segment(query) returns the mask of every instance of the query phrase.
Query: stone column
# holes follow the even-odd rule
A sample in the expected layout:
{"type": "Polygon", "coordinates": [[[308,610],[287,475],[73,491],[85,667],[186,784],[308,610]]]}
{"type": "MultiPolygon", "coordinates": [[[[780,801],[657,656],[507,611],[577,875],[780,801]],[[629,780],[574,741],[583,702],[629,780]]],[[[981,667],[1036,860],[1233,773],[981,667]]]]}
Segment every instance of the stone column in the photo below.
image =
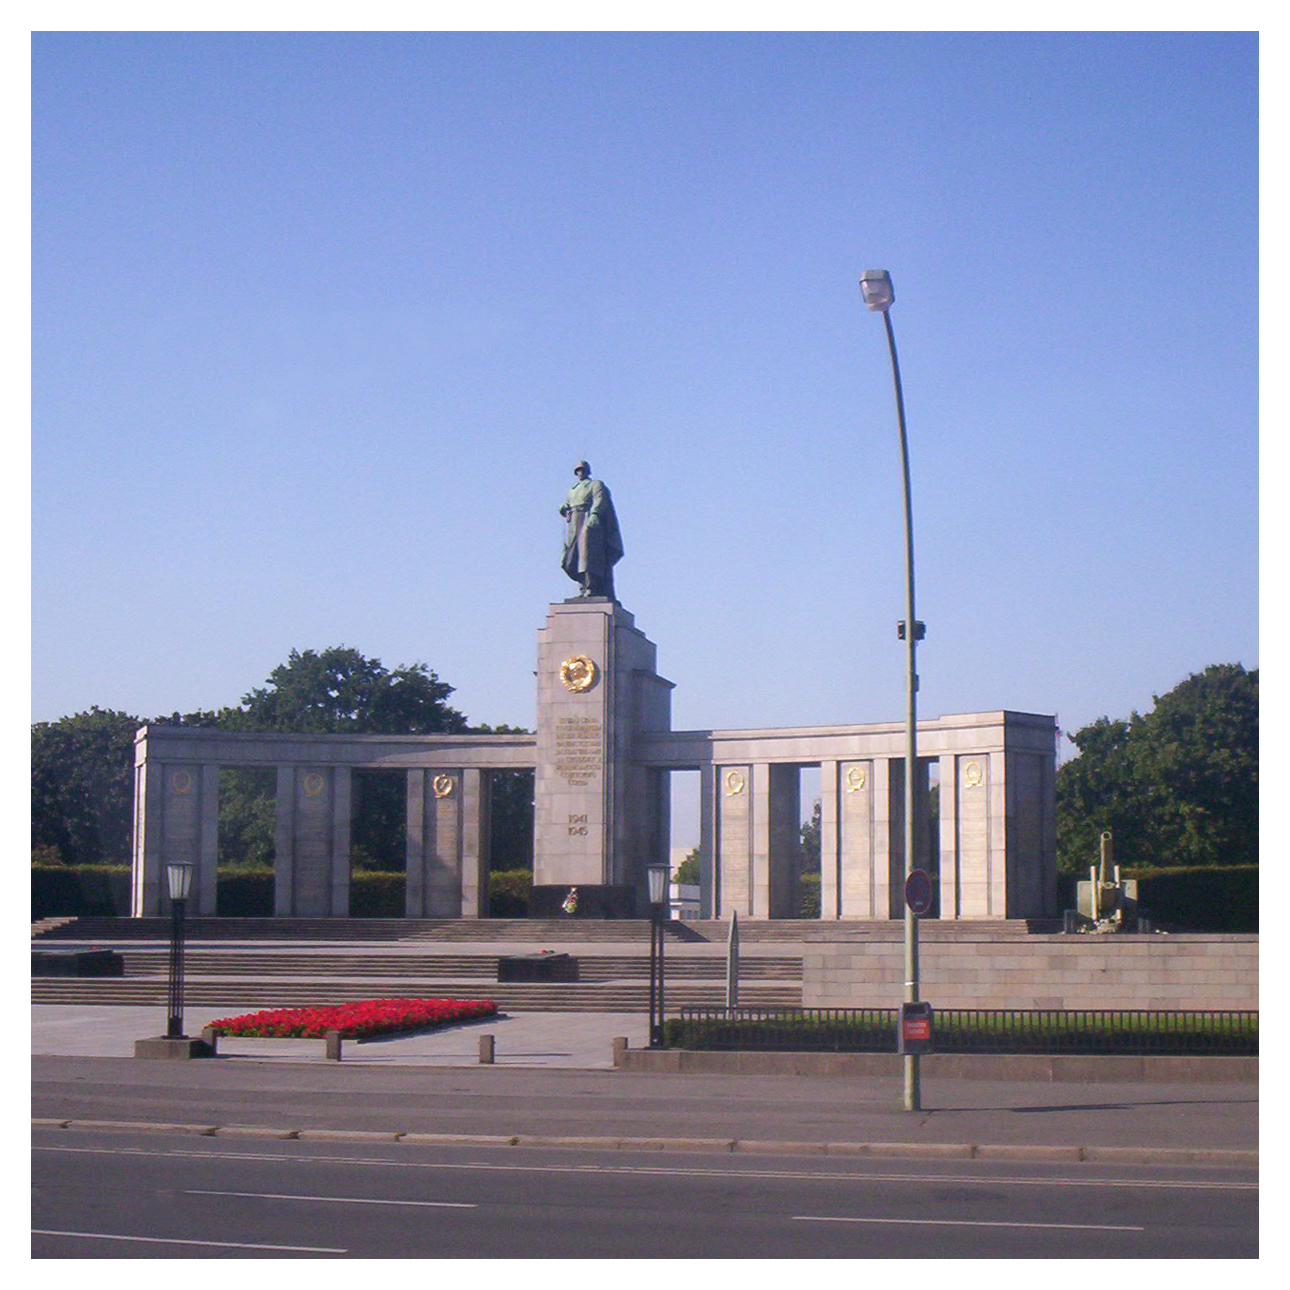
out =
{"type": "Polygon", "coordinates": [[[132,915],[137,916],[161,916],[169,911],[165,870],[168,863],[189,863],[195,868],[188,908],[192,916],[213,916],[216,912],[219,766],[213,765],[149,761],[141,748],[136,766],[136,797],[132,873],[132,915]]]}
{"type": "Polygon", "coordinates": [[[872,912],[862,916],[883,919],[902,916],[899,910],[892,914],[889,896],[891,869],[899,860],[899,851],[892,848],[893,831],[891,797],[892,765],[904,763],[884,757],[876,757],[871,764],[871,802],[872,858],[869,905],[872,912]]]}
{"type": "Polygon", "coordinates": [[[331,773],[333,791],[331,829],[331,872],[330,895],[332,917],[349,917],[351,862],[352,770],[347,767],[334,767],[331,773]]]}
{"type": "Polygon", "coordinates": [[[992,750],[984,760],[988,761],[987,781],[989,805],[990,871],[990,917],[1003,918],[1008,917],[1008,865],[1006,755],[1003,750],[992,750]]]}
{"type": "Polygon", "coordinates": [[[753,874],[754,860],[752,792],[753,767],[749,765],[725,766],[716,767],[717,821],[717,863],[719,870],[720,905],[716,916],[725,919],[736,912],[746,917],[753,916],[753,874]]]}
{"type": "Polygon", "coordinates": [[[747,910],[749,917],[768,918],[770,907],[770,861],[771,855],[770,766],[765,763],[753,763],[749,780],[751,795],[749,804],[751,847],[750,884],[747,910]]]}
{"type": "Polygon", "coordinates": [[[879,891],[885,891],[886,862],[885,855],[882,867],[883,882],[878,879],[875,851],[874,799],[874,766],[886,764],[867,761],[850,761],[839,764],[838,810],[842,860],[841,867],[840,908],[843,917],[867,919],[886,917],[886,904],[879,901],[879,891]]]}
{"type": "Polygon", "coordinates": [[[276,770],[275,813],[275,849],[273,870],[274,890],[274,917],[290,917],[294,907],[295,879],[295,767],[279,765],[276,770]]]}
{"type": "Polygon", "coordinates": [[[132,894],[131,913],[133,917],[158,916],[161,912],[161,888],[164,770],[159,764],[147,762],[142,743],[137,743],[136,750],[132,873],[132,894]]]}
{"type": "Polygon", "coordinates": [[[820,829],[821,871],[821,920],[836,920],[841,914],[842,877],[839,820],[839,763],[835,761],[822,761],[820,767],[820,794],[821,810],[820,829]]]}
{"type": "Polygon", "coordinates": [[[700,832],[699,849],[700,871],[700,919],[713,919],[720,916],[720,870],[717,861],[718,849],[717,834],[718,803],[717,799],[718,787],[716,770],[710,763],[700,766],[700,832]]]}
{"type": "Polygon", "coordinates": [[[135,760],[134,769],[134,821],[130,846],[130,918],[146,918],[157,905],[157,844],[159,840],[161,807],[160,794],[156,787],[156,769],[135,760]]]}
{"type": "Polygon", "coordinates": [[[275,843],[275,915],[279,917],[347,917],[349,906],[351,778],[349,767],[279,767],[275,843]]]}
{"type": "Polygon", "coordinates": [[[462,801],[461,814],[460,915],[465,918],[488,917],[489,889],[488,885],[491,811],[491,779],[487,772],[476,769],[466,769],[461,772],[462,801]]]}
{"type": "Polygon", "coordinates": [[[410,918],[455,918],[462,914],[462,771],[442,769],[414,769],[407,773],[407,829],[405,913],[410,918]]]}
{"type": "Polygon", "coordinates": [[[992,858],[990,755],[982,753],[971,753],[954,757],[957,810],[957,852],[959,883],[959,913],[962,918],[1003,917],[1003,904],[997,902],[992,858]]]}
{"type": "Polygon", "coordinates": [[[405,839],[405,918],[424,918],[426,884],[426,821],[427,809],[425,800],[427,773],[424,769],[413,769],[406,772],[405,839]]]}
{"type": "Polygon", "coordinates": [[[189,910],[193,916],[215,916],[217,912],[218,870],[218,833],[220,769],[218,765],[203,764],[200,770],[200,833],[198,865],[193,884],[194,897],[190,899],[189,910]]]}

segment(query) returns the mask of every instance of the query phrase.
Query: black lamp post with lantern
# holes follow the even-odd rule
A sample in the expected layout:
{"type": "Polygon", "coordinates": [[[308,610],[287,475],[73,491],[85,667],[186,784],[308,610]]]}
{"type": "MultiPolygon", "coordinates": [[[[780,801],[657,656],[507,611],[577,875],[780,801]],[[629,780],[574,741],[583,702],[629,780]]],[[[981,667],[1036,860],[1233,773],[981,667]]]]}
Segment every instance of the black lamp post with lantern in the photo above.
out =
{"type": "Polygon", "coordinates": [[[188,863],[169,863],[166,867],[167,884],[171,907],[171,929],[168,976],[168,1010],[166,1039],[184,1039],[184,978],[183,943],[185,910],[191,887],[193,865],[188,863]]]}
{"type": "Polygon", "coordinates": [[[667,865],[655,865],[647,867],[648,892],[651,914],[649,1021],[649,1048],[660,1048],[664,1047],[663,1030],[664,1004],[664,913],[667,903],[670,872],[667,865]]]}
{"type": "Polygon", "coordinates": [[[186,862],[170,862],[165,865],[166,886],[171,908],[171,919],[167,995],[167,1022],[165,1034],[155,1038],[135,1040],[135,1056],[139,1058],[183,1059],[215,1056],[215,1039],[206,1033],[200,1038],[189,1038],[184,1032],[184,919],[193,877],[194,865],[186,862]]]}

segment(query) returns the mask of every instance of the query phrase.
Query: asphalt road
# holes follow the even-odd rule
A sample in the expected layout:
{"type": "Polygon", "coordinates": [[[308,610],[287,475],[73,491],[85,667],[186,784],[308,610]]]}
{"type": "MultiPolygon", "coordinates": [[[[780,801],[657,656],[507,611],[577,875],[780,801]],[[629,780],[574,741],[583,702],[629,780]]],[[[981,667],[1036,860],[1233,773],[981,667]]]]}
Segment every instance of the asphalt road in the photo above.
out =
{"type": "Polygon", "coordinates": [[[302,1041],[254,1041],[202,1061],[145,1061],[129,1057],[134,1031],[114,1012],[64,1009],[33,1015],[32,1101],[33,1137],[32,1252],[35,1258],[780,1258],[1253,1258],[1258,1254],[1258,1088],[1255,1083],[1054,1083],[926,1078],[922,1113],[905,1112],[894,1080],[757,1074],[697,1075],[608,1069],[609,1037],[630,1032],[622,1018],[539,1015],[513,1018],[498,1031],[499,1065],[480,1066],[475,1033],[408,1036],[349,1049],[339,1064],[302,1041]]]}
{"type": "Polygon", "coordinates": [[[36,1129],[33,1136],[32,1251],[33,1258],[512,1258],[611,1259],[1254,1258],[1258,1255],[1256,1171],[1248,1169],[974,1161],[844,1160],[803,1157],[426,1146],[408,1143],[225,1140],[159,1132],[36,1129]]]}
{"type": "Polygon", "coordinates": [[[293,1063],[237,1059],[177,1062],[106,1058],[36,1057],[32,1060],[32,1116],[38,1119],[87,1120],[373,1132],[773,1140],[788,1143],[994,1144],[1060,1151],[1088,1147],[1158,1151],[1258,1151],[1258,1089],[1251,1085],[1075,1085],[926,1080],[923,1113],[904,1112],[892,1081],[767,1075],[718,1076],[555,1069],[368,1067],[321,1061],[293,1063]]]}

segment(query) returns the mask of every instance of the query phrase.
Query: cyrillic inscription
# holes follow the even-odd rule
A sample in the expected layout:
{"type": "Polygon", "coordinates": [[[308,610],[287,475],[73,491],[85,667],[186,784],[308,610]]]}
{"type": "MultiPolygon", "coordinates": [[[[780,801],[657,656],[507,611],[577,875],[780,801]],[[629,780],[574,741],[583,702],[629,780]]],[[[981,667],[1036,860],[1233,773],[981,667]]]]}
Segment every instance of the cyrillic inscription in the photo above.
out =
{"type": "Polygon", "coordinates": [[[556,731],[556,773],[571,786],[584,786],[598,777],[603,760],[602,737],[602,723],[598,717],[563,717],[558,719],[556,731]]]}

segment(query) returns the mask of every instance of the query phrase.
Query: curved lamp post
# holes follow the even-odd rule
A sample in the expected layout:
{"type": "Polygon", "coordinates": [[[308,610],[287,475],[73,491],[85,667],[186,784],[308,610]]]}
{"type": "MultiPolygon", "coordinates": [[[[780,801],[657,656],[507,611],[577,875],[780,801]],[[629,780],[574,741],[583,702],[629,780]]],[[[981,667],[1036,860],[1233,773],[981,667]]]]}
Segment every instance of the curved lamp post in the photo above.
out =
{"type": "Polygon", "coordinates": [[[165,867],[172,915],[168,981],[168,1015],[166,1039],[185,1038],[183,1027],[183,922],[186,902],[191,888],[193,865],[186,863],[170,863],[165,867]]]}
{"type": "Polygon", "coordinates": [[[667,865],[652,865],[647,868],[648,892],[651,914],[649,1017],[649,1048],[663,1048],[664,986],[664,937],[663,912],[667,900],[670,871],[667,865]]]}
{"type": "MultiPolygon", "coordinates": [[[[894,288],[888,270],[866,270],[859,282],[866,307],[883,315],[889,347],[894,383],[903,475],[907,594],[906,617],[897,629],[906,646],[906,740],[904,778],[904,867],[906,881],[914,866],[914,790],[917,766],[917,691],[916,644],[924,636],[924,625],[916,619],[911,481],[903,395],[894,332],[889,312],[894,300],[894,288]]],[[[906,898],[904,902],[905,1002],[919,1002],[918,921],[906,898]]],[[[907,1110],[921,1110],[920,1061],[918,1053],[904,1053],[904,1105],[907,1110]]]]}

